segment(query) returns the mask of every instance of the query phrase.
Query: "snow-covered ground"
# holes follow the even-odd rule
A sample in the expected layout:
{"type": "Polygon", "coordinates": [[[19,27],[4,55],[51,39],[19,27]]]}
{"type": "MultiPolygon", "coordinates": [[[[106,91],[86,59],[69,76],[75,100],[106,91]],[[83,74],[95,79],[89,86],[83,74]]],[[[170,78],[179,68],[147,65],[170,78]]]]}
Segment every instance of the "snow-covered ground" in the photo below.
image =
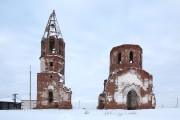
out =
{"type": "Polygon", "coordinates": [[[180,109],[178,108],[163,108],[165,109],[146,110],[86,110],[82,109],[64,110],[51,110],[53,109],[45,110],[0,110],[0,120],[180,120],[180,109]]]}

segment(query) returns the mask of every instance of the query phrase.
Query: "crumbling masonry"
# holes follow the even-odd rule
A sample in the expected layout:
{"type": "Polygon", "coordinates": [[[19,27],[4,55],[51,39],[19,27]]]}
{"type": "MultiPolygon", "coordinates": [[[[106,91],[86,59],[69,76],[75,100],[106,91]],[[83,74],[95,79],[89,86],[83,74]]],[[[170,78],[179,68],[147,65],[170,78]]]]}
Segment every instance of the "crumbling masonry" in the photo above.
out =
{"type": "Polygon", "coordinates": [[[112,49],[110,53],[110,67],[109,76],[107,80],[104,80],[104,88],[103,92],[99,95],[98,102],[98,108],[101,109],[146,109],[155,108],[156,102],[155,96],[153,92],[153,80],[152,75],[149,74],[149,73],[142,69],[142,48],[138,45],[126,44],[124,45],[119,46],[112,48],[112,49]]]}
{"type": "Polygon", "coordinates": [[[40,67],[40,73],[37,73],[37,108],[40,109],[56,108],[63,109],[70,109],[72,108],[71,99],[71,93],[72,95],[71,89],[66,87],[65,84],[65,43],[62,36],[56,17],[55,11],[53,11],[53,12],[50,16],[43,36],[41,42],[41,46],[40,67]]]}

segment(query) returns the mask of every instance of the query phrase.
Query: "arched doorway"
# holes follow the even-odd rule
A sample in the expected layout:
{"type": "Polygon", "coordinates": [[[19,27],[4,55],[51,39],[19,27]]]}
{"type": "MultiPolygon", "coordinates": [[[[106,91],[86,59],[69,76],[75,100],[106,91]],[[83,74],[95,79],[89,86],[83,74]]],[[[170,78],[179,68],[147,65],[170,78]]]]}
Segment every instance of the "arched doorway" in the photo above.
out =
{"type": "Polygon", "coordinates": [[[49,91],[48,96],[49,103],[52,103],[53,101],[53,91],[49,91]]]}
{"type": "Polygon", "coordinates": [[[132,90],[128,92],[127,97],[127,108],[128,110],[132,110],[137,108],[137,93],[133,90],[132,90]]]}

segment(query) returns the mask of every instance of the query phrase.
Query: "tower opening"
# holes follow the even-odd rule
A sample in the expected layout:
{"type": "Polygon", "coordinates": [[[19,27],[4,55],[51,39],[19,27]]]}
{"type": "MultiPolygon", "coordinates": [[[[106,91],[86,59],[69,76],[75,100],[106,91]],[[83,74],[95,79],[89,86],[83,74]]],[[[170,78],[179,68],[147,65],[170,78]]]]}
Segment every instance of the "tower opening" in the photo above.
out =
{"type": "Polygon", "coordinates": [[[48,99],[51,104],[53,100],[53,92],[51,91],[49,91],[49,95],[48,99]]]}
{"type": "Polygon", "coordinates": [[[41,41],[41,55],[44,55],[45,49],[45,45],[44,41],[41,41]]]}
{"type": "Polygon", "coordinates": [[[142,55],[140,53],[140,60],[139,64],[142,65],[142,55]]]}
{"type": "Polygon", "coordinates": [[[53,62],[50,62],[49,66],[50,64],[50,67],[53,67],[53,62]]]}
{"type": "Polygon", "coordinates": [[[50,75],[50,78],[52,78],[52,75],[50,75]]]}
{"type": "Polygon", "coordinates": [[[59,55],[62,55],[62,45],[63,44],[59,43],[59,55]]]}
{"type": "Polygon", "coordinates": [[[129,62],[132,63],[133,63],[133,51],[130,51],[129,56],[129,62]]]}
{"type": "Polygon", "coordinates": [[[132,110],[137,108],[137,93],[133,90],[132,90],[128,92],[127,99],[127,108],[128,110],[132,110]]]}
{"type": "Polygon", "coordinates": [[[118,55],[118,64],[122,63],[121,60],[121,51],[118,55]]]}
{"type": "Polygon", "coordinates": [[[49,44],[49,50],[50,54],[54,53],[55,51],[55,44],[54,39],[50,39],[49,44]]]}

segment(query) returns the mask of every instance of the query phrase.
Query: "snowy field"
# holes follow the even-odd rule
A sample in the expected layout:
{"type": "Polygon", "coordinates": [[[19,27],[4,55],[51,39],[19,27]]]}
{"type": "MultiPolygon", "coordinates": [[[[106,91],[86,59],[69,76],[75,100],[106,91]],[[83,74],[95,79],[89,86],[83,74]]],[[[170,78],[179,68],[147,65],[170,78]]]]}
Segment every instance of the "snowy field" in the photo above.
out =
{"type": "Polygon", "coordinates": [[[146,110],[86,110],[82,109],[64,110],[51,110],[53,109],[47,110],[0,110],[0,120],[180,120],[180,109],[178,108],[163,108],[165,109],[146,110]]]}

